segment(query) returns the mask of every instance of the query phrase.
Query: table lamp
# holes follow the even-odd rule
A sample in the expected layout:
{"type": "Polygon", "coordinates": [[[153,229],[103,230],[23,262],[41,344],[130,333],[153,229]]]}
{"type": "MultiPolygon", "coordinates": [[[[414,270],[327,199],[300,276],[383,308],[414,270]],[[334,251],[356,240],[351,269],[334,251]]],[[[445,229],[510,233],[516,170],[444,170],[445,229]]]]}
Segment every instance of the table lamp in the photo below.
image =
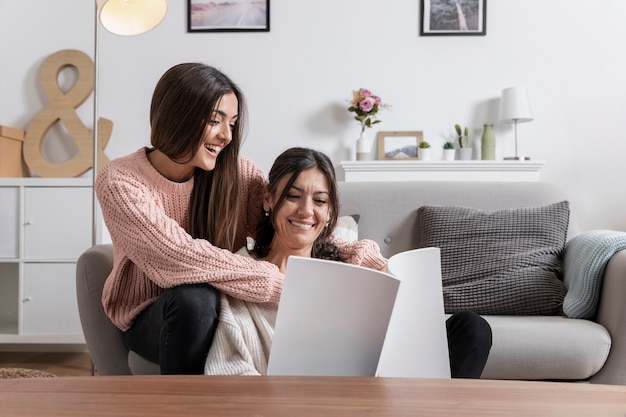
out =
{"type": "Polygon", "coordinates": [[[511,87],[502,90],[500,105],[500,121],[504,123],[514,124],[515,128],[515,156],[509,157],[505,157],[504,160],[529,160],[529,157],[519,156],[518,150],[517,129],[517,124],[532,121],[533,117],[527,94],[526,89],[522,87],[511,87]]]}

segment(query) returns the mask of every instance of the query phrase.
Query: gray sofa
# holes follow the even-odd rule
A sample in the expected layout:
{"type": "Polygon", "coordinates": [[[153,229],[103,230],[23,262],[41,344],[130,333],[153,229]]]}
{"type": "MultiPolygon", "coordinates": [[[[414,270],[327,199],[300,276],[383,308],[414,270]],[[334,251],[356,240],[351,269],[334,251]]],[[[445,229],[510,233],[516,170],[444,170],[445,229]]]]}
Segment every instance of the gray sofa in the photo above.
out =
{"type": "MultiPolygon", "coordinates": [[[[483,377],[492,379],[553,380],[589,381],[595,383],[626,384],[626,328],[621,324],[626,322],[626,251],[616,251],[606,266],[597,312],[592,320],[567,318],[563,316],[526,316],[484,315],[493,328],[493,346],[483,377]]],[[[339,184],[342,215],[359,214],[358,237],[373,239],[380,245],[382,253],[388,257],[396,253],[418,247],[418,222],[417,209],[422,206],[461,206],[489,210],[542,206],[568,199],[562,190],[548,183],[542,182],[352,182],[339,184]]],[[[99,301],[104,280],[111,267],[111,245],[99,245],[90,249],[79,259],[77,267],[77,286],[80,316],[88,346],[96,368],[102,374],[157,373],[158,367],[126,349],[122,341],[120,332],[106,319],[99,301]]],[[[575,213],[573,208],[568,233],[569,240],[580,233],[574,220],[575,213]]]]}
{"type": "MultiPolygon", "coordinates": [[[[551,380],[588,380],[595,383],[626,384],[626,316],[626,251],[620,251],[612,257],[606,268],[597,314],[593,320],[572,319],[561,316],[484,316],[493,329],[493,347],[482,377],[490,379],[551,380]]],[[[388,257],[399,252],[419,247],[418,208],[425,206],[461,206],[493,211],[513,208],[542,206],[568,199],[563,191],[554,185],[544,182],[350,182],[340,184],[341,213],[345,215],[357,213],[360,217],[358,227],[359,238],[368,238],[378,242],[384,255],[388,257]]],[[[575,207],[571,207],[568,240],[580,233],[575,220],[575,207]]]]}

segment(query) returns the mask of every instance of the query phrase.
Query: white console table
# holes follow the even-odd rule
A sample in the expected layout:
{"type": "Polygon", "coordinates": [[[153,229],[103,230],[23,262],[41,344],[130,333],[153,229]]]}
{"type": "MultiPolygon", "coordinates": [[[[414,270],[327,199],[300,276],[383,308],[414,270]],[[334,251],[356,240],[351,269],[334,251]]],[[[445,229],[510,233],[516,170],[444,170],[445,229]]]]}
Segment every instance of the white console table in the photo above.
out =
{"type": "Polygon", "coordinates": [[[540,171],[546,161],[486,161],[476,160],[462,161],[458,160],[452,161],[430,161],[408,160],[403,161],[391,160],[377,160],[375,161],[341,161],[340,164],[345,172],[345,182],[385,181],[532,181],[540,181],[540,171]]]}

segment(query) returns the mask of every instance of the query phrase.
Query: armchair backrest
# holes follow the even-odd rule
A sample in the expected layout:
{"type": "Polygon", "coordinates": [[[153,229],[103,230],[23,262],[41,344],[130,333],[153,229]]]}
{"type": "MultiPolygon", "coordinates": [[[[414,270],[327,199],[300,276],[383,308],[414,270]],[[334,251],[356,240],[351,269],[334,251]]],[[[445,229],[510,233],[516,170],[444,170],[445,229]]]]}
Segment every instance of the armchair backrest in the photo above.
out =
{"type": "Polygon", "coordinates": [[[126,375],[131,374],[128,363],[129,350],[124,344],[122,331],[113,324],[105,313],[101,300],[104,283],[112,269],[113,263],[112,244],[102,244],[93,246],[87,250],[78,258],[76,272],[76,283],[78,307],[81,323],[87,346],[95,367],[100,375],[126,375]]]}

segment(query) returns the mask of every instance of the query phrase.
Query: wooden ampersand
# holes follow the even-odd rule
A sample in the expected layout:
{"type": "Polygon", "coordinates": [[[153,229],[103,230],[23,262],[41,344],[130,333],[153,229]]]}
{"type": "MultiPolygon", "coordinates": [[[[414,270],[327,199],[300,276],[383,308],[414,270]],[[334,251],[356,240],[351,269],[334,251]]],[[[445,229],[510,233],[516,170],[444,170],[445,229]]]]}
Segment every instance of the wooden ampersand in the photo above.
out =
{"type": "MultiPolygon", "coordinates": [[[[62,50],[48,57],[42,65],[40,73],[41,85],[50,103],[38,113],[27,129],[23,147],[23,153],[24,159],[30,170],[40,177],[77,177],[91,169],[93,164],[93,133],[85,126],[74,110],[87,99],[93,90],[94,84],[94,72],[93,61],[83,52],[76,50],[62,50]],[[45,159],[41,151],[43,140],[50,128],[57,122],[62,122],[79,149],[78,155],[63,163],[52,163],[45,159]],[[78,76],[76,82],[66,94],[61,90],[58,81],[59,73],[68,66],[75,67],[78,71],[78,76]]],[[[109,141],[113,126],[112,121],[100,117],[98,121],[98,155],[97,166],[101,167],[110,159],[104,154],[104,149],[109,141]]]]}

